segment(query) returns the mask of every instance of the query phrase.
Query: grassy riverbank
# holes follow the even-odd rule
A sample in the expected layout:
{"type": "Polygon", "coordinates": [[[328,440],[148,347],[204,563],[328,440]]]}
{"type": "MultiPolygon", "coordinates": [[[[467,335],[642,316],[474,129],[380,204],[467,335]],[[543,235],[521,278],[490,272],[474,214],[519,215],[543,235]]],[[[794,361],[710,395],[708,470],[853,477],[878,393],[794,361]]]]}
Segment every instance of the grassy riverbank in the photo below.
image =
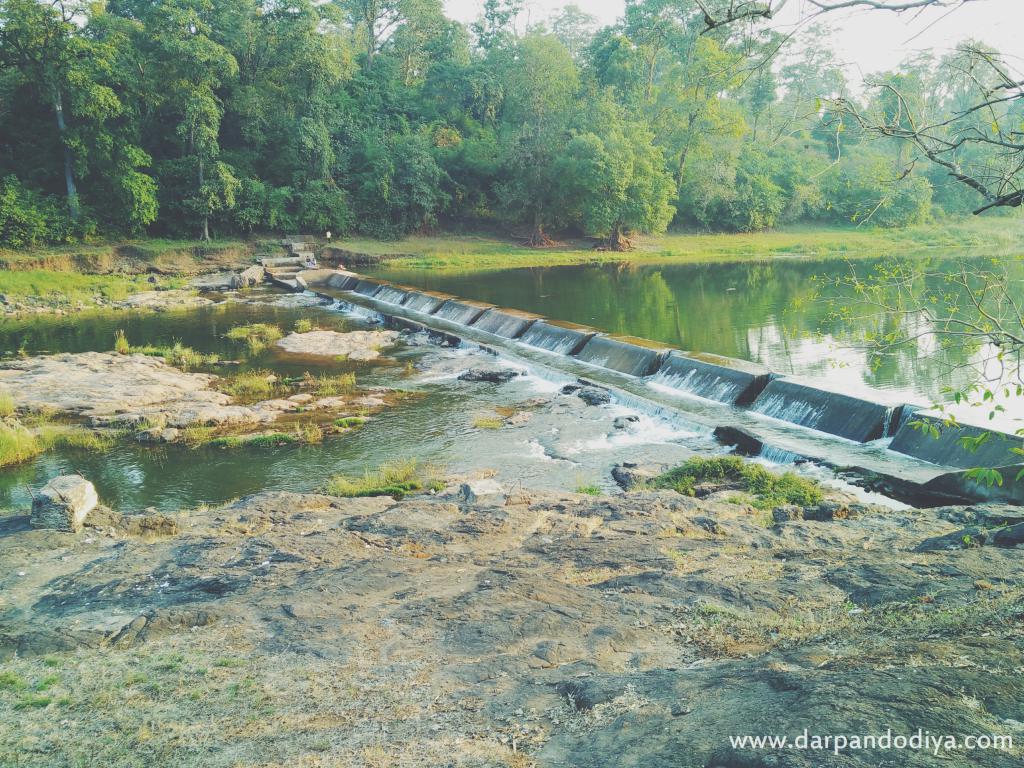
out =
{"type": "MultiPolygon", "coordinates": [[[[867,258],[883,255],[943,254],[970,253],[998,256],[1024,253],[1024,216],[1003,216],[980,219],[959,219],[896,230],[815,227],[746,234],[672,233],[661,236],[636,238],[634,250],[624,252],[593,250],[589,241],[573,240],[548,248],[531,248],[511,239],[485,235],[414,236],[395,241],[353,238],[336,243],[342,263],[349,263],[348,252],[386,258],[390,266],[398,269],[461,270],[492,270],[628,260],[636,262],[737,262],[784,258],[867,258]]],[[[83,244],[16,251],[0,249],[0,293],[12,304],[28,303],[33,308],[78,308],[106,304],[152,287],[148,277],[155,274],[161,287],[180,287],[190,275],[239,267],[266,255],[278,255],[281,249],[275,237],[257,239],[231,239],[208,242],[158,239],[83,244]]]]}
{"type": "Polygon", "coordinates": [[[867,258],[882,255],[926,254],[939,251],[950,253],[967,250],[1002,255],[1024,251],[1024,216],[1003,216],[984,219],[959,219],[895,230],[842,228],[796,228],[778,231],[741,234],[672,233],[661,236],[636,238],[634,250],[625,253],[594,250],[588,241],[571,241],[549,248],[539,249],[524,246],[515,241],[496,237],[465,235],[415,236],[396,241],[349,239],[337,244],[339,248],[359,253],[387,257],[395,266],[438,270],[501,269],[512,267],[552,266],[624,260],[671,262],[728,262],[801,257],[867,258]]]}
{"type": "Polygon", "coordinates": [[[236,267],[253,261],[258,254],[273,251],[273,240],[220,240],[207,243],[185,240],[147,239],[121,242],[90,243],[22,250],[0,249],[0,291],[9,310],[78,309],[104,305],[155,287],[151,277],[160,288],[181,287],[189,276],[236,267]]]}

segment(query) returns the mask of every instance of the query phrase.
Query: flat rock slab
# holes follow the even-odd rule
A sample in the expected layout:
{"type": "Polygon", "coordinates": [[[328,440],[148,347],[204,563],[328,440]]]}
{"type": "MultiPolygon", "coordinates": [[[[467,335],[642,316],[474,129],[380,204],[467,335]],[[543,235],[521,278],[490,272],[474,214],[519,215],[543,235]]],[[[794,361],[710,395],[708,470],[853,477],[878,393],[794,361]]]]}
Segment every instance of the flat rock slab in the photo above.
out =
{"type": "Polygon", "coordinates": [[[356,331],[344,333],[326,330],[317,330],[304,333],[293,333],[277,341],[277,346],[285,352],[322,357],[345,357],[352,360],[373,360],[380,356],[380,349],[394,343],[399,335],[396,331],[356,331]]]}
{"type": "Polygon", "coordinates": [[[168,365],[160,358],[138,354],[126,355],[111,353],[87,352],[35,357],[6,363],[0,371],[0,380],[10,391],[15,392],[18,405],[33,410],[52,410],[92,417],[113,415],[141,407],[187,400],[190,405],[225,405],[230,402],[229,396],[208,389],[215,376],[198,373],[186,373],[168,365]]]}
{"type": "MultiPolygon", "coordinates": [[[[87,418],[95,425],[137,425],[145,422],[154,426],[176,428],[198,425],[212,426],[266,424],[295,409],[298,403],[280,399],[273,399],[249,405],[234,404],[229,396],[210,388],[215,376],[199,373],[186,373],[166,364],[162,359],[144,355],[123,355],[112,353],[87,352],[75,354],[68,353],[13,361],[0,367],[0,386],[14,393],[18,407],[30,410],[50,410],[87,418]]],[[[309,407],[331,407],[331,398],[325,398],[324,404],[314,403],[309,407]]]]}
{"type": "Polygon", "coordinates": [[[173,309],[206,306],[215,303],[210,299],[197,295],[194,290],[181,289],[162,291],[148,291],[134,294],[116,303],[115,306],[128,309],[149,309],[159,311],[173,309]]]}

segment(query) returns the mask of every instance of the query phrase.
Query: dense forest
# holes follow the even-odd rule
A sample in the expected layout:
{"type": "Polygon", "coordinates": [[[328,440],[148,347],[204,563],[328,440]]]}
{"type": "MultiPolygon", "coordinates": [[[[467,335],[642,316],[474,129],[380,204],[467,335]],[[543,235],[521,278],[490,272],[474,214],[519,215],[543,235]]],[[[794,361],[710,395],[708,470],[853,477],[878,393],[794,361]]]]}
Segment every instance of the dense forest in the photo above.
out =
{"type": "Polygon", "coordinates": [[[684,0],[628,0],[619,23],[603,28],[575,5],[523,30],[517,0],[485,0],[481,18],[467,26],[445,17],[441,0],[269,0],[114,0],[87,4],[0,0],[0,243],[15,247],[95,236],[162,235],[205,238],[261,231],[358,232],[385,238],[440,228],[499,230],[539,245],[558,235],[589,236],[622,248],[632,232],[658,233],[670,226],[748,232],[800,221],[897,226],[978,209],[980,196],[957,173],[963,163],[992,164],[985,142],[957,144],[956,168],[926,160],[900,132],[922,120],[941,126],[950,114],[979,134],[1024,119],[1023,100],[1008,100],[974,111],[979,85],[998,74],[998,54],[975,42],[945,56],[922,55],[851,89],[820,28],[784,35],[759,22],[709,27],[697,4],[684,0]]]}

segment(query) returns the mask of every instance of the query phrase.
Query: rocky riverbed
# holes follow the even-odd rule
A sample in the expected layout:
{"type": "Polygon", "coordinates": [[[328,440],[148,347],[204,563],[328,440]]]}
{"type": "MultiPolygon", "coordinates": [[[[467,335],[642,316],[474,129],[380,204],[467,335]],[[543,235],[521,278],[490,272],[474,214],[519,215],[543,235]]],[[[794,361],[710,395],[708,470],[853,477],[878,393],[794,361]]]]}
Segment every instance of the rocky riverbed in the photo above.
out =
{"type": "Polygon", "coordinates": [[[0,519],[0,652],[6,660],[0,681],[0,763],[39,766],[101,765],[260,766],[694,766],[1019,766],[1021,750],[975,752],[742,750],[731,747],[729,736],[858,733],[1009,734],[1024,746],[1024,669],[1020,556],[1012,537],[977,537],[978,532],[1021,522],[1014,508],[984,507],[895,512],[835,498],[813,508],[763,511],[712,494],[703,501],[666,491],[600,497],[492,487],[461,491],[457,482],[439,494],[406,498],[344,499],[312,494],[264,493],[216,508],[129,517],[98,508],[79,535],[31,528],[27,514],[0,519]]]}
{"type": "Polygon", "coordinates": [[[249,404],[237,404],[232,397],[213,387],[220,377],[211,374],[186,372],[165,363],[162,359],[148,355],[87,352],[42,356],[9,362],[0,367],[0,387],[13,395],[16,407],[28,411],[63,414],[84,419],[94,426],[135,427],[145,426],[162,432],[194,426],[223,427],[241,427],[270,424],[286,414],[354,406],[362,408],[384,405],[380,398],[367,395],[316,397],[308,392],[262,400],[249,404]]]}

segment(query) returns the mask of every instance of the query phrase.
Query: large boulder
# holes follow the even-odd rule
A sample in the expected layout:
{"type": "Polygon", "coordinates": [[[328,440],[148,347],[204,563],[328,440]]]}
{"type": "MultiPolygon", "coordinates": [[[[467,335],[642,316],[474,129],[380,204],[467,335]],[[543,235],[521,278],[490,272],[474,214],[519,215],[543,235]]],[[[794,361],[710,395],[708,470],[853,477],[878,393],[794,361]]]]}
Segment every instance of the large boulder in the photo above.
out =
{"type": "Polygon", "coordinates": [[[459,495],[466,504],[498,505],[504,505],[506,498],[505,489],[499,482],[493,479],[477,479],[461,484],[459,495]]]}
{"type": "Polygon", "coordinates": [[[400,335],[394,331],[354,331],[345,333],[328,330],[316,330],[302,333],[292,333],[276,342],[277,347],[288,353],[321,357],[342,357],[355,361],[369,361],[379,357],[381,348],[393,345],[400,335]]]}
{"type": "Polygon", "coordinates": [[[248,288],[257,286],[264,281],[265,273],[264,267],[260,265],[253,265],[239,273],[232,276],[231,283],[231,288],[248,288]]]}
{"type": "Polygon", "coordinates": [[[86,516],[98,505],[98,495],[93,484],[80,475],[64,475],[52,479],[38,492],[33,501],[31,519],[31,524],[37,528],[47,528],[76,533],[82,529],[86,516]]]}

